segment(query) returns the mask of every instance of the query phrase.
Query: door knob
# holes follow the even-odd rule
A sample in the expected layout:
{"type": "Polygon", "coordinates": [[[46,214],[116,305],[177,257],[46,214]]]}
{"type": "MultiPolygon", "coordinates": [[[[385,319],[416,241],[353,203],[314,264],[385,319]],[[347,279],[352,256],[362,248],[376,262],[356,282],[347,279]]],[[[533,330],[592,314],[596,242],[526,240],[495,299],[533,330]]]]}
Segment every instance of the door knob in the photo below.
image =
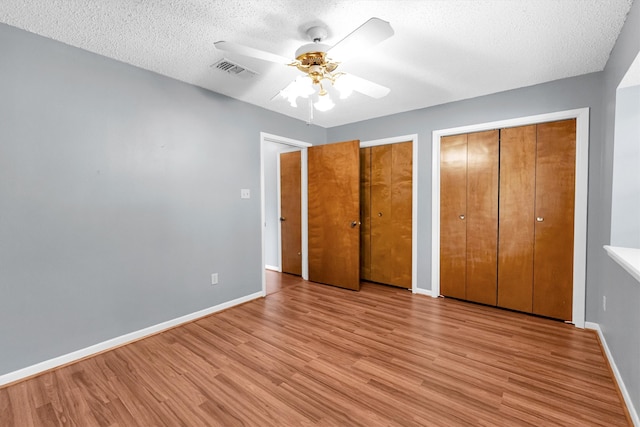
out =
{"type": "Polygon", "coordinates": [[[382,217],[383,215],[382,211],[381,213],[380,211],[378,214],[379,217],[382,217]]]}
{"type": "Polygon", "coordinates": [[[463,220],[465,219],[465,215],[459,215],[459,217],[462,221],[463,220]]]}
{"type": "Polygon", "coordinates": [[[361,224],[360,223],[359,221],[352,221],[350,225],[352,229],[353,228],[356,227],[356,226],[361,224]]]}
{"type": "Polygon", "coordinates": [[[544,218],[542,217],[537,217],[536,220],[538,222],[543,222],[544,220],[544,218]]]}
{"type": "Polygon", "coordinates": [[[280,217],[279,220],[283,222],[284,221],[286,221],[286,218],[284,217],[280,217]]]}

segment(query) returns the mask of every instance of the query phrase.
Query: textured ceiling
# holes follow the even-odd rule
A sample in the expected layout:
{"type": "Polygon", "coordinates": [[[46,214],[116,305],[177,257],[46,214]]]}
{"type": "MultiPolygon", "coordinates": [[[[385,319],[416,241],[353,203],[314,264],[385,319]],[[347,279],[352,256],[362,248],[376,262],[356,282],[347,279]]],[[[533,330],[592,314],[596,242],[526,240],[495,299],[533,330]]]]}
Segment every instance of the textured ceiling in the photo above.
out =
{"type": "Polygon", "coordinates": [[[35,33],[306,121],[309,115],[308,108],[302,101],[296,109],[282,99],[270,99],[297,76],[294,68],[221,52],[214,47],[214,41],[226,40],[292,58],[296,48],[308,42],[304,31],[311,25],[325,25],[330,33],[324,42],[332,46],[372,16],[390,22],[396,34],[372,49],[343,63],[340,69],[389,87],[390,95],[376,100],[355,92],[348,100],[337,100],[335,109],[325,112],[314,112],[313,124],[329,127],[602,70],[605,65],[633,0],[399,0],[393,1],[315,0],[155,0],[1,0],[0,21],[35,33]],[[225,57],[258,73],[254,78],[243,79],[215,69],[210,66],[225,57]]]}

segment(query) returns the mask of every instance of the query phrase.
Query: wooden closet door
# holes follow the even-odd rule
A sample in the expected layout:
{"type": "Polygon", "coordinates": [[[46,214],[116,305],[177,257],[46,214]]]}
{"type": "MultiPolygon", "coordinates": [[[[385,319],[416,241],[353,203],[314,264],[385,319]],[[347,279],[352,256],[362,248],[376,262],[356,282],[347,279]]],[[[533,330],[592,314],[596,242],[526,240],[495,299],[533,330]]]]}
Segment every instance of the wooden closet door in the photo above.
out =
{"type": "Polygon", "coordinates": [[[371,280],[371,194],[371,147],[360,148],[360,195],[361,199],[360,210],[360,219],[361,223],[360,234],[360,277],[364,280],[371,280]]]}
{"type": "Polygon", "coordinates": [[[413,146],[411,141],[364,148],[360,149],[361,157],[361,279],[368,280],[405,288],[411,288],[412,268],[412,179],[413,146]]]}
{"type": "Polygon", "coordinates": [[[466,245],[467,247],[466,232],[467,164],[467,134],[447,136],[441,138],[440,162],[440,291],[442,295],[463,299],[466,299],[466,281],[467,277],[466,268],[467,262],[466,245]]]}
{"type": "Polygon", "coordinates": [[[281,225],[281,246],[282,268],[282,272],[298,275],[302,275],[301,246],[301,155],[300,151],[280,153],[280,163],[281,215],[280,219],[281,225]]]}
{"type": "Polygon", "coordinates": [[[371,281],[387,284],[391,283],[392,273],[392,262],[391,243],[394,239],[392,227],[391,194],[391,177],[392,145],[384,145],[371,147],[371,262],[371,281]]]}
{"type": "Polygon", "coordinates": [[[309,247],[309,277],[311,281],[328,284],[354,290],[360,290],[360,265],[359,256],[360,250],[359,237],[360,191],[359,140],[309,147],[308,152],[308,225],[309,247]]]}
{"type": "Polygon", "coordinates": [[[499,226],[498,285],[498,306],[526,312],[532,312],[533,306],[534,223],[535,219],[534,209],[536,170],[536,125],[502,129],[500,139],[500,181],[499,226]]]}
{"type": "Polygon", "coordinates": [[[499,144],[499,130],[486,131],[468,134],[467,147],[467,183],[466,196],[467,200],[466,223],[466,299],[472,301],[496,306],[497,300],[498,202],[499,144]]]}
{"type": "Polygon", "coordinates": [[[412,218],[413,174],[413,143],[411,141],[400,143],[392,144],[391,167],[391,233],[392,237],[391,246],[392,272],[390,284],[398,287],[411,288],[412,270],[412,218]]]}
{"type": "Polygon", "coordinates": [[[575,188],[575,160],[576,120],[572,119],[563,121],[537,124],[537,162],[536,173],[534,275],[533,300],[533,313],[565,320],[572,320],[573,280],[574,212],[575,188]]]}

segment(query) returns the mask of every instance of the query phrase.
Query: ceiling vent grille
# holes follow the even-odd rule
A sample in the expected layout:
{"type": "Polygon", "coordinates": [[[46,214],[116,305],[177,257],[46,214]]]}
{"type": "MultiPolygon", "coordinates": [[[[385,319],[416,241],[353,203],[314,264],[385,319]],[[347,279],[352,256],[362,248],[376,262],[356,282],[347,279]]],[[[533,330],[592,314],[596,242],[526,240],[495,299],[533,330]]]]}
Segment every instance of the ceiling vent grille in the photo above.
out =
{"type": "Polygon", "coordinates": [[[225,72],[228,74],[236,76],[243,78],[251,78],[258,74],[256,72],[236,63],[233,62],[223,57],[221,60],[213,64],[212,67],[217,70],[225,72]]]}

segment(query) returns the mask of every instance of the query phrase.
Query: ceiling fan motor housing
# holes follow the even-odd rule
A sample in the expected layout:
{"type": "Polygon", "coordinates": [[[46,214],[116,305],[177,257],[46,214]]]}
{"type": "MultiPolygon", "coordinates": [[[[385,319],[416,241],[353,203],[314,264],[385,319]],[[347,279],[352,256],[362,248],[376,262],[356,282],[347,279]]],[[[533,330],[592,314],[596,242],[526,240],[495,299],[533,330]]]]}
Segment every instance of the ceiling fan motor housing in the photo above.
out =
{"type": "MultiPolygon", "coordinates": [[[[296,52],[296,61],[295,66],[301,71],[308,74],[315,84],[319,84],[322,79],[331,77],[330,73],[337,68],[338,64],[327,60],[327,52],[330,46],[316,42],[301,46],[296,52]]],[[[313,29],[318,27],[312,27],[307,33],[309,34],[313,29]]]]}
{"type": "Polygon", "coordinates": [[[329,50],[331,46],[319,43],[310,43],[302,46],[296,50],[295,55],[296,59],[300,59],[300,56],[307,55],[313,53],[319,54],[321,53],[325,55],[328,50],[329,50]]]}

